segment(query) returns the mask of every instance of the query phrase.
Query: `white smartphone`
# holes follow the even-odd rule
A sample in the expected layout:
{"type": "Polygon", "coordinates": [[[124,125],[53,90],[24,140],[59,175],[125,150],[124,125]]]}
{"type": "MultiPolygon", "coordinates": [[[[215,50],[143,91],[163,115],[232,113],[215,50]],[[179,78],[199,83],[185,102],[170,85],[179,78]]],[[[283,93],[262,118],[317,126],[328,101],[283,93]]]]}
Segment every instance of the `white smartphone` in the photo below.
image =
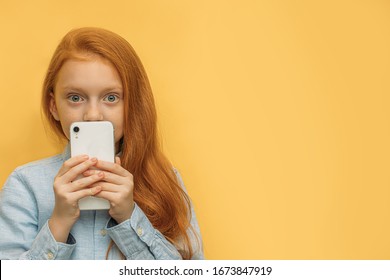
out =
{"type": "MultiPolygon", "coordinates": [[[[115,158],[115,154],[114,131],[112,123],[107,121],[97,121],[93,122],[73,122],[70,128],[70,137],[71,157],[83,154],[85,154],[90,157],[95,157],[99,160],[114,162],[115,158]]],[[[109,209],[111,204],[107,200],[92,196],[79,199],[79,206],[80,210],[92,210],[109,209]]]]}

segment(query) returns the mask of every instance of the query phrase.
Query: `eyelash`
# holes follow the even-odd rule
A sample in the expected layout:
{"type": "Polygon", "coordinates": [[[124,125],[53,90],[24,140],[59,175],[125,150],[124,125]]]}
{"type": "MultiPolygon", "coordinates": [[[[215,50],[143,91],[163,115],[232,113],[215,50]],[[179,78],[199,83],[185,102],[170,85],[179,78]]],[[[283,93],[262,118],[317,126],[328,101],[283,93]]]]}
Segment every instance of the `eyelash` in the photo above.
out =
{"type": "Polygon", "coordinates": [[[78,103],[84,99],[85,98],[83,98],[80,96],[76,94],[72,94],[68,96],[68,100],[74,103],[78,103]],[[71,100],[75,97],[79,98],[79,100],[77,101],[71,100]]]}
{"type": "MultiPolygon", "coordinates": [[[[121,98],[116,94],[107,94],[103,99],[104,101],[108,101],[108,104],[109,103],[116,103],[121,98]],[[108,100],[109,97],[113,97],[116,99],[112,101],[109,101],[108,100]]],[[[74,103],[79,103],[79,102],[84,100],[84,98],[77,94],[70,94],[67,99],[71,102],[74,103]],[[79,100],[77,101],[73,100],[76,96],[79,100]]]]}
{"type": "Polygon", "coordinates": [[[110,103],[115,103],[119,100],[119,96],[115,94],[111,94],[113,93],[106,95],[103,100],[106,100],[110,103]],[[108,101],[108,98],[111,97],[112,95],[115,99],[115,100],[111,102],[112,101],[108,101]]]}

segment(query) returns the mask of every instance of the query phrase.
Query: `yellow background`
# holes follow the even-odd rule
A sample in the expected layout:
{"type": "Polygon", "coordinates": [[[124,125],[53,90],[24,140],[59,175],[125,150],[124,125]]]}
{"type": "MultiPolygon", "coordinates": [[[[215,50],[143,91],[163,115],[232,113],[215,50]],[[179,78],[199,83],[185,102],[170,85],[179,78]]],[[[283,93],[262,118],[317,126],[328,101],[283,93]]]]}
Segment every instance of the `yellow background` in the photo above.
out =
{"type": "Polygon", "coordinates": [[[158,107],[159,123],[166,153],[181,172],[194,203],[203,235],[206,257],[210,259],[390,259],[390,78],[390,2],[385,0],[363,1],[282,1],[254,0],[226,1],[222,0],[172,1],[149,0],[125,1],[9,1],[0,0],[0,115],[1,129],[0,152],[0,185],[17,165],[57,153],[58,147],[53,140],[47,137],[42,126],[39,107],[41,84],[50,58],[61,37],[72,28],[86,26],[104,27],[120,34],[133,44],[148,72],[158,107]]]}

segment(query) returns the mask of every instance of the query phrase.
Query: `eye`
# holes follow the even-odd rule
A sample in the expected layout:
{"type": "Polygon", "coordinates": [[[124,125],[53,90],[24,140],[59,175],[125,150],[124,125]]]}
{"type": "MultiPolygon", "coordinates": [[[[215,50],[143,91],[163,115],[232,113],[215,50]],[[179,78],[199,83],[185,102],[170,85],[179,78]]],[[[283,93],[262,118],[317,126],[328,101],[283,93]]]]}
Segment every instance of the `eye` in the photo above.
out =
{"type": "Polygon", "coordinates": [[[77,103],[83,100],[82,99],[79,95],[73,95],[75,94],[68,96],[68,100],[70,100],[72,102],[77,103]]]}
{"type": "Polygon", "coordinates": [[[118,96],[113,94],[111,94],[107,95],[104,99],[104,100],[110,102],[108,103],[113,103],[118,101],[119,99],[119,97],[118,96]]]}

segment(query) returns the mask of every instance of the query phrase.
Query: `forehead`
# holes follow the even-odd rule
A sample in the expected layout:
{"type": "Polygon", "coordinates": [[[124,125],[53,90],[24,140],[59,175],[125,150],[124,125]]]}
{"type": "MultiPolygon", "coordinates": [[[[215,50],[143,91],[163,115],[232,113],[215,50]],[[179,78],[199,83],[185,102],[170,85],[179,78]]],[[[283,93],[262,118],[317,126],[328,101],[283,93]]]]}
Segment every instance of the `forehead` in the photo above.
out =
{"type": "Polygon", "coordinates": [[[83,59],[68,59],[61,68],[57,76],[55,87],[67,87],[90,88],[113,87],[122,87],[122,83],[119,75],[113,64],[107,60],[96,56],[83,59]]]}

